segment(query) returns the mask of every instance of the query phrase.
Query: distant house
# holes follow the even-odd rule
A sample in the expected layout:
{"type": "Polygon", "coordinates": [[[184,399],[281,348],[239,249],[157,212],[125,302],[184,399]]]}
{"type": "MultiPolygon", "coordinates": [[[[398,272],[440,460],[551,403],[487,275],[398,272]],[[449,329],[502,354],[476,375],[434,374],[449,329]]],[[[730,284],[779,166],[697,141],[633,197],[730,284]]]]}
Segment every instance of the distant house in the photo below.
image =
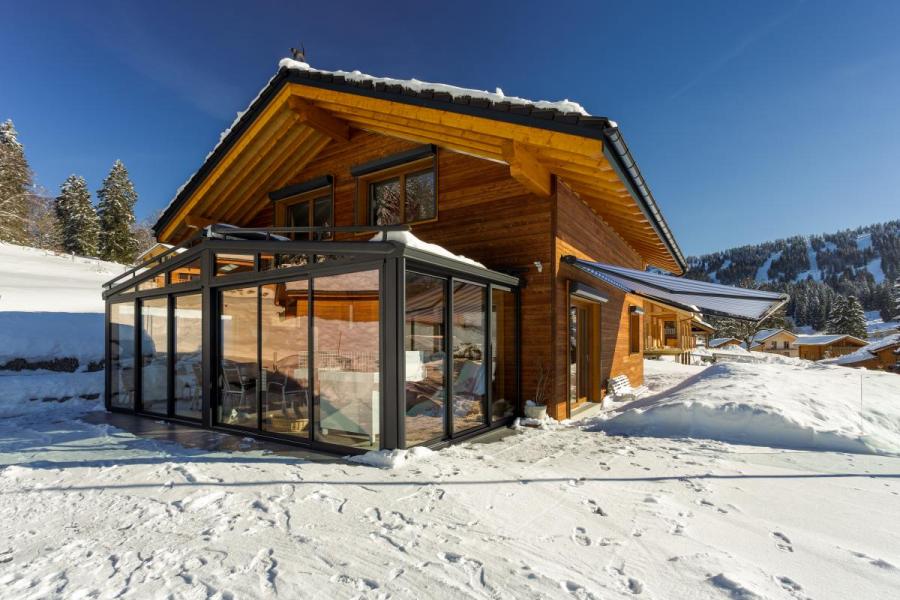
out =
{"type": "Polygon", "coordinates": [[[887,371],[900,373],[900,333],[896,333],[866,345],[851,353],[822,361],[826,363],[852,367],[887,371]]]}
{"type": "Polygon", "coordinates": [[[800,358],[816,361],[828,358],[834,358],[852,353],[867,345],[866,341],[850,335],[835,334],[827,335],[798,335],[795,344],[800,358]]]}
{"type": "Polygon", "coordinates": [[[703,320],[700,315],[694,315],[691,324],[691,333],[693,337],[694,347],[709,347],[711,337],[715,332],[715,328],[711,325],[703,320]]]}
{"type": "Polygon", "coordinates": [[[798,351],[795,344],[798,338],[798,336],[784,329],[766,329],[758,332],[751,341],[749,350],[754,351],[772,353],[790,357],[798,357],[798,351]]]}
{"type": "Polygon", "coordinates": [[[724,338],[714,338],[709,340],[708,348],[713,349],[726,349],[732,347],[743,347],[743,341],[733,337],[726,337],[724,338]]]}

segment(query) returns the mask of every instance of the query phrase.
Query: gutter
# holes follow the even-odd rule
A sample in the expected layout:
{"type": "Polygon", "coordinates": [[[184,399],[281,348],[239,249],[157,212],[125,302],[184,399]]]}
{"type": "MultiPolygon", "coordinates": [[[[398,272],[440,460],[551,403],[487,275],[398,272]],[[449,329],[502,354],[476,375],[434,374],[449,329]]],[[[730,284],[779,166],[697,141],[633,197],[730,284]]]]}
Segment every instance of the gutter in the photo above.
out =
{"type": "Polygon", "coordinates": [[[619,176],[625,183],[642,212],[662,240],[680,268],[682,276],[687,271],[687,263],[672,233],[634,159],[619,129],[614,122],[609,121],[609,127],[603,129],[604,140],[603,151],[609,161],[613,166],[619,176]]]}

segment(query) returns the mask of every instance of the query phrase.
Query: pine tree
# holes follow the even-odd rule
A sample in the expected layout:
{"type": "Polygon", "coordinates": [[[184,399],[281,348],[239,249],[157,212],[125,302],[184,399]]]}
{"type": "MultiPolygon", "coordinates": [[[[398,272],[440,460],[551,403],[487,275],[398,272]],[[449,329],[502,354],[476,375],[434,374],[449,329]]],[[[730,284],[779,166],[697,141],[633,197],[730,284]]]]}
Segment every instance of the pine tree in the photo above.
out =
{"type": "Polygon", "coordinates": [[[891,320],[900,321],[900,278],[898,278],[894,285],[892,289],[892,297],[894,306],[894,310],[895,314],[891,320]]]}
{"type": "Polygon", "coordinates": [[[26,229],[29,199],[28,195],[32,182],[32,174],[24,153],[23,145],[17,140],[17,132],[11,120],[0,123],[0,241],[22,244],[27,241],[26,229]]]}
{"type": "Polygon", "coordinates": [[[832,302],[829,310],[827,320],[825,324],[825,332],[831,334],[840,334],[845,333],[842,329],[846,318],[847,304],[845,300],[842,296],[836,296],[832,302]]]}
{"type": "Polygon", "coordinates": [[[138,250],[131,229],[135,222],[134,207],[137,200],[137,195],[125,167],[120,160],[116,160],[109,174],[104,180],[101,188],[98,192],[98,212],[100,224],[100,254],[103,259],[127,264],[133,262],[138,250]]]}
{"type": "Polygon", "coordinates": [[[846,312],[847,316],[846,329],[845,333],[861,339],[866,339],[867,335],[866,322],[865,314],[862,305],[854,295],[847,298],[847,307],[846,312]]]}
{"type": "Polygon", "coordinates": [[[60,229],[55,207],[56,200],[46,194],[46,190],[37,190],[29,195],[29,206],[27,220],[27,229],[28,245],[32,247],[55,251],[62,251],[60,229]]]}
{"type": "Polygon", "coordinates": [[[69,176],[61,186],[60,193],[56,200],[55,207],[59,225],[62,246],[64,251],[83,256],[98,256],[100,230],[97,214],[91,202],[90,193],[84,178],[73,174],[69,176]]]}

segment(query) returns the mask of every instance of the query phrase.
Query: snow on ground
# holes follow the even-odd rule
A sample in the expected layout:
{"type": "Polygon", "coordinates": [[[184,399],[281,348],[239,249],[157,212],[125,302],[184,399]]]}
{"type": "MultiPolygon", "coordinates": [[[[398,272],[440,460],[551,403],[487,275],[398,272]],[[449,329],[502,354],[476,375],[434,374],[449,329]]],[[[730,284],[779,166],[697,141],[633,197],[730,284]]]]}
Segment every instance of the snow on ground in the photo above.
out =
{"type": "MultiPolygon", "coordinates": [[[[900,378],[895,374],[854,370],[839,367],[818,365],[797,358],[763,363],[717,363],[692,375],[664,393],[627,404],[598,419],[593,427],[613,434],[646,435],[662,437],[692,437],[783,448],[900,455],[900,378]]],[[[652,373],[658,369],[651,361],[647,361],[647,369],[652,373]]]]}
{"type": "Polygon", "coordinates": [[[900,321],[891,321],[885,322],[881,317],[879,311],[868,311],[865,313],[866,323],[866,329],[869,337],[887,331],[897,330],[900,329],[900,321]]]}
{"type": "MultiPolygon", "coordinates": [[[[615,437],[573,426],[544,430],[526,429],[491,444],[465,444],[425,455],[400,468],[382,469],[341,461],[308,461],[252,450],[229,453],[191,450],[78,420],[85,405],[53,404],[53,418],[36,413],[0,420],[0,581],[5,596],[20,599],[72,597],[297,598],[698,598],[888,598],[900,585],[900,458],[852,454],[786,451],[700,440],[615,437]]],[[[664,365],[673,380],[680,364],[664,365]]]]}
{"type": "Polygon", "coordinates": [[[32,248],[0,243],[0,311],[88,313],[103,313],[104,307],[100,285],[128,268],[122,265],[90,258],[78,257],[32,248]]]}

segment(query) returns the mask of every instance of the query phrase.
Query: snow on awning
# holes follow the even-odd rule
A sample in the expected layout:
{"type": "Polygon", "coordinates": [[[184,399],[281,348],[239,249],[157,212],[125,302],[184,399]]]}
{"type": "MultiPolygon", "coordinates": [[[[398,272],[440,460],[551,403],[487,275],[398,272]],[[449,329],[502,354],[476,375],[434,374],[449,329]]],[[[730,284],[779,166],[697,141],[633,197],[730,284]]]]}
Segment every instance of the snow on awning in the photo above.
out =
{"type": "Polygon", "coordinates": [[[755,321],[764,319],[788,301],[788,295],[778,293],[716,284],[582,260],[570,255],[562,257],[563,261],[606,283],[624,291],[662,302],[713,315],[755,321]]]}

